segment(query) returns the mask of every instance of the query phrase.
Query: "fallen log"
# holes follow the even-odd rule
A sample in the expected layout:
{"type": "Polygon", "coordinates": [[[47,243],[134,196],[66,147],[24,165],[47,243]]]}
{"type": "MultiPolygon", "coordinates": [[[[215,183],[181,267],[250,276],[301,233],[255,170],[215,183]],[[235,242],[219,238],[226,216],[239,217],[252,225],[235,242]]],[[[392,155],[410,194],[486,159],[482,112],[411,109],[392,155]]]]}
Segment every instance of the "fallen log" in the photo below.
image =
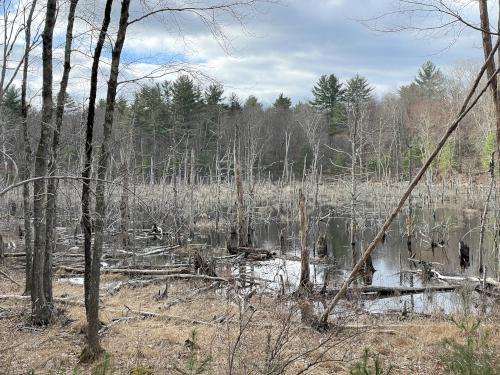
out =
{"type": "MultiPolygon", "coordinates": [[[[417,294],[431,292],[448,292],[453,291],[462,287],[462,285],[444,285],[440,286],[414,287],[393,286],[395,287],[373,286],[351,287],[347,290],[347,298],[359,297],[366,299],[375,299],[392,297],[404,295],[417,294]]],[[[319,295],[333,297],[341,290],[339,289],[318,289],[314,291],[314,295],[319,295]]]]}
{"type": "Polygon", "coordinates": [[[24,257],[27,255],[23,252],[17,252],[15,253],[5,253],[4,252],[3,257],[7,258],[5,257],[24,257]]]}
{"type": "MultiPolygon", "coordinates": [[[[169,269],[131,269],[109,268],[102,268],[101,271],[102,274],[114,274],[135,275],[139,275],[143,276],[148,275],[161,275],[184,274],[188,274],[192,272],[189,268],[181,267],[173,267],[169,269]]],[[[60,271],[78,274],[84,274],[84,268],[77,268],[65,266],[59,266],[58,269],[60,271]]]]}
{"type": "MultiPolygon", "coordinates": [[[[331,264],[333,260],[325,257],[321,258],[317,257],[310,257],[310,264],[331,264]]],[[[278,259],[281,259],[289,261],[295,261],[300,262],[301,258],[298,256],[279,255],[275,257],[278,259]]]]}
{"type": "MultiPolygon", "coordinates": [[[[439,272],[433,269],[431,271],[434,276],[439,279],[444,281],[451,282],[449,281],[458,282],[464,282],[483,283],[484,279],[483,278],[468,276],[449,276],[440,274],[439,272]]],[[[492,278],[486,278],[486,284],[493,286],[497,288],[500,288],[500,282],[492,278]]]]}
{"type": "MultiPolygon", "coordinates": [[[[0,300],[6,300],[25,301],[29,301],[31,300],[31,296],[27,295],[0,295],[0,300]]],[[[64,304],[80,306],[84,306],[84,302],[73,299],[66,298],[62,298],[54,297],[53,299],[55,302],[64,304]]]]}
{"type": "Polygon", "coordinates": [[[164,246],[160,247],[145,253],[141,254],[137,254],[137,256],[142,256],[146,257],[147,256],[158,255],[171,250],[176,249],[180,247],[180,245],[176,245],[174,246],[169,246],[171,247],[164,246]]]}
{"type": "Polygon", "coordinates": [[[258,260],[271,259],[277,253],[273,253],[268,250],[264,249],[255,248],[249,247],[232,247],[228,246],[227,248],[229,253],[233,255],[238,254],[243,254],[247,257],[258,258],[258,260]]]}

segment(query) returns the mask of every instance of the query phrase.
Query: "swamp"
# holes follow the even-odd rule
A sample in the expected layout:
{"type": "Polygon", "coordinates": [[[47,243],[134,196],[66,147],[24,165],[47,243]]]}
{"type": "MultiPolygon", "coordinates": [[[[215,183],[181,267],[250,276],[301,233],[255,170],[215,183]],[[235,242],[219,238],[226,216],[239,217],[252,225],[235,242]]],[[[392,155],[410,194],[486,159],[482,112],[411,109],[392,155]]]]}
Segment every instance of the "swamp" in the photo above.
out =
{"type": "Polygon", "coordinates": [[[320,2],[253,0],[233,1],[15,0],[1,3],[0,31],[3,54],[0,86],[0,375],[35,374],[222,374],[233,375],[326,374],[500,374],[500,94],[498,82],[500,37],[493,25],[498,24],[499,5],[485,0],[466,2],[442,0],[366,2],[366,6],[342,0],[320,2]],[[292,37],[284,31],[297,26],[298,50],[287,49],[292,37]],[[447,43],[461,44],[463,57],[456,59],[447,43]],[[396,47],[394,37],[406,41],[396,47]]]}

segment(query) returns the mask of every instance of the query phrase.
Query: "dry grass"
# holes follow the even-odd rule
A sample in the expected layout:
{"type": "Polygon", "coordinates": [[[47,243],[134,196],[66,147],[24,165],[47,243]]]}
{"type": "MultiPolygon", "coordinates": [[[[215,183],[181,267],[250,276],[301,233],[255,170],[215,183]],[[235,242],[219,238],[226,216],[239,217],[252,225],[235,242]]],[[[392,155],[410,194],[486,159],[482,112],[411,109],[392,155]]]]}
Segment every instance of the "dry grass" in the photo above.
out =
{"type": "MultiPolygon", "coordinates": [[[[197,333],[197,349],[200,358],[212,357],[210,374],[227,374],[229,345],[233,347],[239,332],[240,310],[233,293],[211,288],[166,310],[165,305],[177,298],[182,298],[195,289],[209,284],[177,282],[169,286],[169,297],[165,300],[154,299],[163,286],[151,286],[135,289],[124,287],[115,295],[110,295],[103,287],[101,319],[107,325],[115,319],[129,317],[110,327],[103,336],[102,343],[109,354],[117,374],[129,374],[132,369],[140,367],[153,369],[154,374],[174,374],[175,366],[183,368],[187,361],[188,350],[186,344],[194,329],[197,333]],[[158,313],[159,317],[143,318],[138,311],[158,313]]],[[[305,373],[316,374],[348,373],[350,366],[360,358],[365,347],[378,354],[384,365],[395,365],[394,374],[442,374],[439,359],[442,338],[459,338],[459,333],[453,324],[442,318],[417,318],[402,320],[396,317],[381,317],[357,316],[355,322],[349,321],[349,327],[333,334],[319,333],[303,325],[294,316],[289,327],[288,339],[280,358],[284,361],[308,350],[329,338],[326,345],[331,347],[318,364],[305,373]],[[362,327],[355,330],[353,323],[362,327]]],[[[1,300],[0,318],[0,374],[23,374],[34,368],[36,374],[56,373],[57,369],[77,370],[79,374],[89,374],[94,366],[78,364],[78,357],[84,344],[84,311],[81,304],[63,305],[64,315],[48,328],[36,328],[29,324],[29,300],[1,300]]],[[[286,303],[266,296],[253,296],[249,302],[256,310],[236,352],[234,374],[259,373],[257,369],[264,367],[266,355],[289,317],[286,303]]],[[[54,296],[81,302],[83,295],[82,286],[56,282],[54,288],[54,296]]],[[[287,374],[296,374],[318,359],[317,351],[298,359],[285,369],[287,374]]],[[[492,344],[500,348],[500,338],[497,317],[484,325],[491,330],[492,344]]],[[[22,289],[0,278],[0,294],[20,294],[22,289]]],[[[104,277],[103,285],[125,279],[115,277],[104,277]]],[[[243,321],[251,315],[252,309],[247,309],[243,321]]],[[[16,274],[19,282],[22,275],[16,274]]]]}

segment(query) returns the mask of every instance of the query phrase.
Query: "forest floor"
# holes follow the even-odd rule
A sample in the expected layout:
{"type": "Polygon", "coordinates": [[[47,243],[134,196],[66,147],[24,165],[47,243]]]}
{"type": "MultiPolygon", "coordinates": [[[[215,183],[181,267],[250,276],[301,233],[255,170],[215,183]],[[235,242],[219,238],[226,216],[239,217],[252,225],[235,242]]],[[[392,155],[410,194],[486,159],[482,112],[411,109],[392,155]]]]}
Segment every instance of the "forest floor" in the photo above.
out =
{"type": "MultiPolygon", "coordinates": [[[[298,314],[290,310],[290,301],[255,294],[244,299],[230,287],[220,288],[219,284],[203,281],[170,281],[167,298],[158,298],[165,288],[164,284],[131,288],[125,277],[104,276],[102,281],[100,317],[104,326],[101,339],[107,354],[100,362],[112,370],[105,374],[187,374],[199,369],[208,374],[319,374],[348,373],[354,364],[361,361],[365,348],[378,357],[385,369],[393,365],[392,374],[440,374],[444,372],[441,357],[445,352],[443,339],[453,339],[463,343],[463,334],[449,318],[438,314],[426,316],[395,314],[371,315],[358,311],[353,305],[350,313],[341,315],[331,332],[319,333],[301,322],[298,314]]],[[[78,360],[85,341],[85,316],[83,304],[83,286],[61,281],[57,276],[54,282],[54,296],[57,300],[58,316],[53,325],[46,327],[34,327],[29,323],[30,309],[30,298],[21,298],[22,288],[0,276],[0,349],[0,374],[103,374],[96,371],[98,364],[79,364],[78,360]]],[[[500,351],[500,313],[491,310],[487,317],[483,317],[480,330],[490,333],[489,341],[493,351],[500,351]]],[[[22,286],[22,274],[11,273],[12,277],[22,286]]]]}

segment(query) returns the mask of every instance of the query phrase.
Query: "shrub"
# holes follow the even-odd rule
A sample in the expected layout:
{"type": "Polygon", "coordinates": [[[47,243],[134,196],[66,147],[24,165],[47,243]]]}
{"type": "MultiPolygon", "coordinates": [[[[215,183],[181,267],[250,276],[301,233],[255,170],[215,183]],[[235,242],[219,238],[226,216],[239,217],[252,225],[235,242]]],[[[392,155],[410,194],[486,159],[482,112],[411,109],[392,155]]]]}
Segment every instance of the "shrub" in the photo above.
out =
{"type": "Polygon", "coordinates": [[[185,364],[183,369],[176,366],[174,369],[178,374],[187,375],[194,375],[201,374],[207,372],[210,368],[212,358],[209,356],[205,358],[199,358],[199,347],[197,343],[197,334],[196,330],[193,330],[190,337],[186,340],[185,345],[187,349],[188,353],[187,360],[185,364]]]}
{"type": "Polygon", "coordinates": [[[374,356],[370,353],[368,349],[365,349],[363,357],[361,362],[356,363],[351,369],[349,373],[351,375],[389,375],[393,369],[392,365],[386,370],[383,369],[379,360],[378,356],[374,356]],[[373,365],[369,364],[373,361],[373,365]]]}
{"type": "Polygon", "coordinates": [[[481,320],[465,316],[458,320],[452,318],[452,321],[459,329],[463,338],[460,342],[453,339],[444,339],[443,344],[445,351],[441,356],[441,359],[447,372],[451,374],[476,375],[492,375],[500,373],[500,362],[498,354],[489,347],[489,332],[480,329],[481,320]]]}

